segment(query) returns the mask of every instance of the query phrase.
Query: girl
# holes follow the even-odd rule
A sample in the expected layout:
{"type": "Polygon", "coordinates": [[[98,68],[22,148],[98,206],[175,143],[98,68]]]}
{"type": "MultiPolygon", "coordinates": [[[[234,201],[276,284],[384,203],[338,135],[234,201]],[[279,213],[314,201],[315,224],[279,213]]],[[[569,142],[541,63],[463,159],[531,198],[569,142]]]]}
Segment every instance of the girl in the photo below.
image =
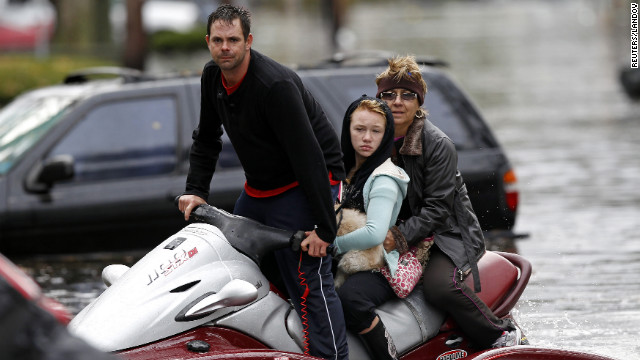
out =
{"type": "MultiPolygon", "coordinates": [[[[364,96],[350,104],[343,121],[341,144],[345,169],[348,173],[342,204],[343,208],[356,209],[366,213],[366,225],[350,233],[337,237],[334,243],[335,250],[339,255],[351,250],[367,249],[383,243],[390,227],[394,225],[407,190],[409,179],[405,171],[391,163],[390,157],[393,146],[394,125],[393,116],[388,106],[379,99],[364,96]]],[[[371,356],[376,359],[397,359],[397,354],[393,342],[379,318],[374,311],[375,307],[396,296],[385,277],[376,271],[363,271],[350,276],[338,290],[344,311],[347,328],[360,334],[368,348],[371,356]]],[[[402,247],[393,243],[393,247],[385,246],[385,260],[391,272],[395,271],[400,253],[406,251],[406,246],[402,247]]],[[[399,245],[401,239],[396,239],[399,245]]]]}

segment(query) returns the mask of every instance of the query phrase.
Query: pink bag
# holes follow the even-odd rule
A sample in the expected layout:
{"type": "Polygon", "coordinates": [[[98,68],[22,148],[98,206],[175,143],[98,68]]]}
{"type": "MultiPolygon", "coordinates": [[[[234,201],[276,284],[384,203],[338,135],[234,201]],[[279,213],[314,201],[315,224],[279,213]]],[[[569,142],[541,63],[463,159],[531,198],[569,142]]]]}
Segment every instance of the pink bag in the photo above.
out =
{"type": "Polygon", "coordinates": [[[424,267],[428,261],[430,248],[433,244],[433,236],[421,241],[417,246],[413,246],[406,252],[399,257],[398,266],[395,275],[392,277],[388,266],[381,267],[380,271],[387,280],[398,297],[405,298],[409,295],[419,281],[422,275],[424,267]]]}
{"type": "Polygon", "coordinates": [[[381,267],[380,272],[383,274],[398,297],[403,298],[407,297],[411,292],[422,276],[423,268],[418,259],[412,251],[408,251],[400,256],[397,269],[394,276],[391,276],[388,266],[381,267]]]}

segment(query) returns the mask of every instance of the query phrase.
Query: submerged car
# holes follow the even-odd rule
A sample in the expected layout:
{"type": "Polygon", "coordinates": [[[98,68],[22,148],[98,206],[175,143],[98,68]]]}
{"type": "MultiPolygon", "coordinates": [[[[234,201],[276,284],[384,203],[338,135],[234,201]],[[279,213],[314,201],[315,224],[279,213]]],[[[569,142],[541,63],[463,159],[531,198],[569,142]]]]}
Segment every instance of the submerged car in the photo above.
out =
{"type": "MultiPolygon", "coordinates": [[[[34,90],[20,96],[0,111],[0,253],[53,253],[147,249],[186,225],[172,200],[184,190],[192,132],[198,122],[200,97],[200,76],[169,75],[153,76],[129,69],[113,68],[92,68],[70,74],[62,84],[34,90]]],[[[421,60],[424,76],[429,88],[425,101],[430,120],[451,137],[458,150],[460,170],[466,182],[473,206],[488,237],[496,235],[512,237],[518,202],[515,174],[504,151],[480,114],[469,99],[441,68],[439,62],[421,60]]],[[[375,76],[386,67],[385,58],[381,57],[365,63],[350,64],[347,58],[325,62],[316,66],[295,69],[321,105],[336,129],[340,129],[344,112],[350,102],[363,94],[375,94],[375,76]]],[[[224,145],[211,186],[209,203],[231,212],[245,181],[243,170],[228,139],[223,137],[224,145]]]]}

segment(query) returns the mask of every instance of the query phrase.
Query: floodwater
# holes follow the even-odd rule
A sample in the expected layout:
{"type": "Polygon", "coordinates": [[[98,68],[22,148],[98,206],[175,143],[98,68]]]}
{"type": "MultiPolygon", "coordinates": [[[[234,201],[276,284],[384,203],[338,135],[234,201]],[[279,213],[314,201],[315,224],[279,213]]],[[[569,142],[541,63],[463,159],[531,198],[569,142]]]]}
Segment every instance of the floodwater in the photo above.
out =
{"type": "MultiPolygon", "coordinates": [[[[367,5],[353,1],[341,39],[344,44],[359,49],[379,49],[407,53],[433,55],[449,62],[451,74],[474,99],[509,155],[519,177],[520,207],[515,232],[529,234],[528,238],[516,241],[516,250],[533,263],[533,275],[514,314],[533,345],[583,351],[611,356],[618,359],[640,359],[640,228],[640,105],[627,98],[618,81],[618,69],[629,66],[629,1],[544,1],[373,2],[367,5]]],[[[280,14],[274,9],[258,8],[254,11],[254,47],[285,63],[312,63],[325,57],[329,47],[322,31],[326,24],[308,9],[300,6],[280,14]],[[319,28],[306,37],[305,28],[319,28]]],[[[41,284],[48,296],[56,298],[76,313],[104,289],[99,279],[101,268],[108,262],[133,263],[140,254],[93,254],[80,260],[76,257],[57,259],[23,259],[18,262],[41,284]]],[[[201,57],[191,55],[192,64],[182,61],[177,66],[168,59],[151,59],[151,67],[194,66],[188,70],[198,70],[207,58],[204,52],[201,57]]]]}

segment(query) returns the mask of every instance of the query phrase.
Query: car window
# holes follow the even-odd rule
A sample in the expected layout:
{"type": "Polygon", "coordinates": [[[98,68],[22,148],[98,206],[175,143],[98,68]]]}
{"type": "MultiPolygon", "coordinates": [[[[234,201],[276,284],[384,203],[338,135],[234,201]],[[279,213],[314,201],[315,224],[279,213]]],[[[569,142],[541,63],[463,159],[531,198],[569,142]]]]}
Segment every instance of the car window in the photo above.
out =
{"type": "Polygon", "coordinates": [[[28,94],[18,98],[0,111],[0,175],[6,174],[23,154],[27,153],[32,146],[38,143],[42,136],[61,119],[64,112],[73,102],[74,97],[62,94],[41,96],[28,94]]]}
{"type": "MultiPolygon", "coordinates": [[[[461,113],[455,110],[455,106],[450,100],[459,94],[451,94],[451,96],[445,96],[443,88],[439,86],[438,82],[432,81],[425,75],[428,88],[424,106],[428,112],[428,119],[444,132],[451,138],[458,148],[472,148],[476,147],[471,131],[462,117],[461,113]]],[[[340,74],[339,76],[328,76],[326,81],[329,87],[334,94],[334,98],[340,101],[341,115],[342,117],[346,109],[351,102],[364,94],[371,96],[375,96],[377,89],[372,75],[365,75],[361,74],[349,75],[340,74]]],[[[320,104],[325,108],[328,107],[324,104],[320,104]]],[[[327,113],[331,113],[330,109],[327,113]]]]}
{"type": "Polygon", "coordinates": [[[455,143],[457,148],[462,149],[474,148],[474,139],[471,135],[471,131],[467,126],[467,122],[461,117],[460,112],[454,110],[454,104],[448,100],[451,97],[446,96],[436,84],[435,82],[431,82],[431,87],[428,83],[428,91],[425,100],[424,107],[428,112],[427,118],[448,136],[455,143]]]}
{"type": "Polygon", "coordinates": [[[136,99],[101,104],[90,111],[50,152],[50,157],[58,155],[71,155],[74,160],[75,177],[73,181],[100,180],[164,174],[171,172],[176,168],[176,145],[177,107],[175,98],[168,96],[136,99]]]}

